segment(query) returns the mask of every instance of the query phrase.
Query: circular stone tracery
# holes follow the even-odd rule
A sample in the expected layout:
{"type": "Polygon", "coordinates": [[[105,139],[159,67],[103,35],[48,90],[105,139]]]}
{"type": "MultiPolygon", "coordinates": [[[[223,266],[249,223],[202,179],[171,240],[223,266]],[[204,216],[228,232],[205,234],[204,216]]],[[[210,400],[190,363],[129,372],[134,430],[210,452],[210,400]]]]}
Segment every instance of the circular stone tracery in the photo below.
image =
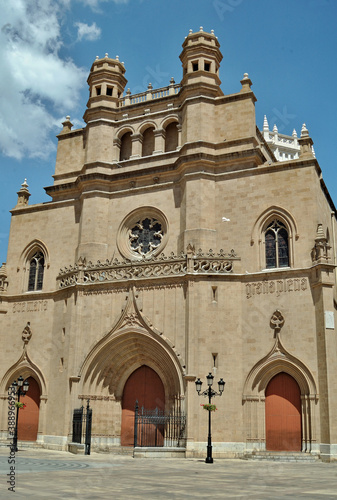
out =
{"type": "Polygon", "coordinates": [[[135,251],[142,255],[145,255],[152,251],[159,246],[161,242],[163,237],[162,226],[155,218],[150,218],[146,217],[146,218],[139,220],[133,228],[132,227],[129,236],[131,248],[135,251]]]}
{"type": "Polygon", "coordinates": [[[167,242],[168,230],[168,223],[164,214],[154,207],[142,207],[130,213],[123,221],[119,229],[117,236],[117,244],[120,252],[126,259],[139,259],[156,255],[163,250],[167,242]]]}

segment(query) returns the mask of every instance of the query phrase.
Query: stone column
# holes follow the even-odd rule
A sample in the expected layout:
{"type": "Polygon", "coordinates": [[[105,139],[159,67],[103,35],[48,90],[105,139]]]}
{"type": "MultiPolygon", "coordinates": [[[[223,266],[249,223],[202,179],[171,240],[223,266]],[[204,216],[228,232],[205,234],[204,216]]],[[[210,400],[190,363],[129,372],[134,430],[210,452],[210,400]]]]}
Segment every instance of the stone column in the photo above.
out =
{"type": "Polygon", "coordinates": [[[118,162],[120,158],[120,155],[121,141],[117,136],[113,141],[113,149],[114,161],[118,162]]]}
{"type": "Polygon", "coordinates": [[[143,138],[142,134],[138,133],[140,134],[133,134],[131,135],[132,145],[132,154],[130,157],[130,159],[137,158],[141,157],[142,151],[142,146],[143,138]]]}
{"type": "Polygon", "coordinates": [[[46,433],[46,407],[48,398],[45,394],[40,396],[39,416],[38,429],[37,438],[37,442],[43,443],[43,437],[46,433]]]}
{"type": "Polygon", "coordinates": [[[155,142],[153,154],[160,154],[164,152],[165,148],[165,130],[163,129],[158,129],[154,130],[154,138],[155,142]]]}
{"type": "Polygon", "coordinates": [[[177,149],[178,151],[181,147],[182,143],[182,125],[178,124],[177,126],[178,136],[178,144],[177,149]]]}

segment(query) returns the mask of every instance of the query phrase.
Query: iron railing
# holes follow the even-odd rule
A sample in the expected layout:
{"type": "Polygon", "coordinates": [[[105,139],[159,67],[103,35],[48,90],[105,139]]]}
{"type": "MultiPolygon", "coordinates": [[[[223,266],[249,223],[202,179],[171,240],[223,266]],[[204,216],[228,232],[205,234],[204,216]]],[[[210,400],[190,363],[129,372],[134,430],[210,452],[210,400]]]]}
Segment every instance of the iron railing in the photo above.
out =
{"type": "Polygon", "coordinates": [[[90,456],[91,440],[92,414],[92,410],[89,406],[89,399],[87,402],[87,406],[85,410],[83,406],[78,409],[74,409],[73,418],[73,429],[72,442],[77,443],[85,443],[85,454],[90,456]]]}
{"type": "Polygon", "coordinates": [[[166,412],[157,408],[155,409],[146,409],[142,406],[140,409],[136,400],[135,409],[134,432],[134,447],[184,447],[186,443],[186,415],[178,408],[174,408],[171,412],[166,412]]]}

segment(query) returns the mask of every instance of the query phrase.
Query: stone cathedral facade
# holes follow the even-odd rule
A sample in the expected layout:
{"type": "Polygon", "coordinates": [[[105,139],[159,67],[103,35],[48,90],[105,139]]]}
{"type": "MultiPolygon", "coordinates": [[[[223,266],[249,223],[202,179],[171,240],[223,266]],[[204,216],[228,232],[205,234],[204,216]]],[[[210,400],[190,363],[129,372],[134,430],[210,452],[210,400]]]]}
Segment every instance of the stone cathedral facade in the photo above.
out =
{"type": "MultiPolygon", "coordinates": [[[[222,57],[216,35],[201,30],[187,35],[181,53],[182,81],[156,90],[150,84],[143,94],[132,95],[126,84],[124,64],[107,56],[94,60],[88,79],[90,95],[84,115],[85,127],[74,131],[68,116],[60,133],[53,184],[45,188],[52,201],[30,206],[28,183],[22,184],[12,216],[7,262],[0,269],[1,362],[0,366],[1,440],[7,443],[8,386],[21,375],[30,382],[26,409],[19,414],[19,443],[67,450],[72,440],[72,412],[89,401],[93,411],[92,448],[113,451],[133,445],[133,422],[135,401],[151,410],[178,411],[186,417],[177,452],[186,457],[205,456],[208,418],[194,384],[197,377],[205,382],[209,371],[226,382],[223,395],[213,400],[218,409],[212,416],[213,456],[236,457],[263,451],[285,451],[319,455],[324,460],[337,459],[337,373],[335,247],[336,213],[312,150],[313,143],[305,124],[302,129],[295,158],[279,162],[255,122],[255,98],[249,76],[245,74],[234,94],[225,95],[220,87],[219,69],[222,57]]],[[[160,452],[170,449],[162,439],[160,452]]]]}

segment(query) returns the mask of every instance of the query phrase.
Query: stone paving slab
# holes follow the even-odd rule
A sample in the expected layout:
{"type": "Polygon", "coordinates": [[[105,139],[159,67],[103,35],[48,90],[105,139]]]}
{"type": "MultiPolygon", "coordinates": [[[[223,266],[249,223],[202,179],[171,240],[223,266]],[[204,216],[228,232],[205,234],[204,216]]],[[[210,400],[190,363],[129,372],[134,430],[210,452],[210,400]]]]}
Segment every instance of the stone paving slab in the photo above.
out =
{"type": "Polygon", "coordinates": [[[216,459],[213,464],[207,464],[201,459],[142,459],[123,456],[93,453],[89,456],[72,455],[68,453],[37,449],[21,450],[15,455],[15,493],[7,491],[6,476],[9,472],[8,455],[10,449],[0,448],[0,500],[15,499],[79,499],[83,500],[110,499],[122,500],[141,499],[159,500],[166,499],[222,499],[268,499],[279,500],[292,498],[310,500],[337,499],[337,463],[326,464],[321,462],[278,462],[231,460],[216,459]]]}

